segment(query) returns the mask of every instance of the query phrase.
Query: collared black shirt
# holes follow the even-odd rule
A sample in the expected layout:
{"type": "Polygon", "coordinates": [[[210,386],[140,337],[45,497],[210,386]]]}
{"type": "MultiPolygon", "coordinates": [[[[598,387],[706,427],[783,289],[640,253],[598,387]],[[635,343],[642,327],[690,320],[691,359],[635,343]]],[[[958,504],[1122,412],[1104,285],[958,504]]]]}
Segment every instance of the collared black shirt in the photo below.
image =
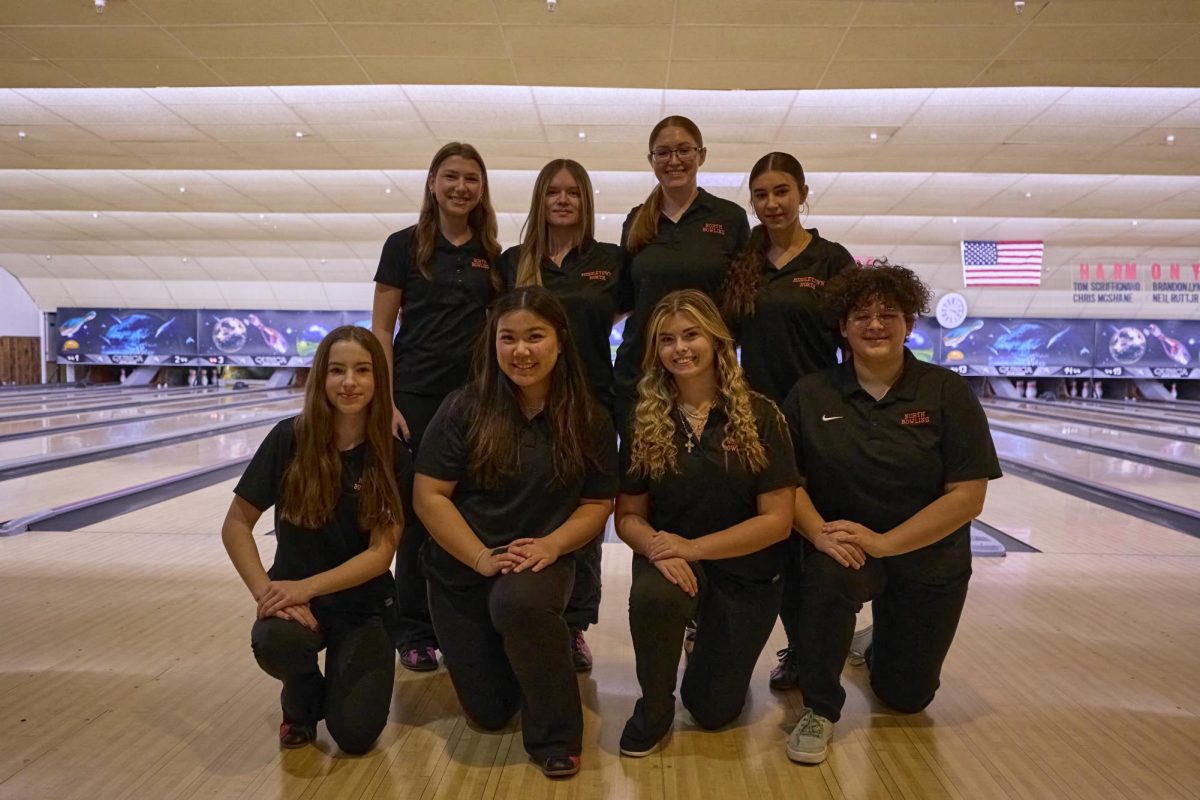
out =
{"type": "MultiPolygon", "coordinates": [[[[367,451],[365,443],[342,453],[342,481],[341,492],[332,516],[319,530],[307,530],[281,518],[279,504],[284,472],[295,455],[294,417],[278,422],[262,441],[233,492],[262,512],[275,506],[274,519],[277,544],[274,562],[267,574],[273,580],[300,580],[332,569],[367,550],[371,532],[358,526],[358,493],[353,487],[362,474],[367,451]]],[[[315,615],[334,614],[343,617],[358,617],[382,613],[387,602],[394,597],[395,582],[389,571],[354,587],[312,599],[310,605],[315,615]]],[[[396,439],[393,446],[395,477],[400,487],[412,486],[412,459],[404,444],[396,439]]],[[[411,506],[407,498],[402,498],[406,516],[411,506]]]]}
{"type": "MultiPolygon", "coordinates": [[[[587,379],[598,401],[611,408],[611,390],[613,366],[610,339],[614,318],[618,311],[618,287],[627,259],[627,252],[617,245],[589,240],[567,253],[560,268],[547,258],[541,265],[542,285],[562,302],[567,314],[568,324],[583,363],[587,379]]],[[[515,287],[521,246],[514,246],[505,251],[501,258],[501,268],[507,288],[515,287]]]]}
{"type": "MultiPolygon", "coordinates": [[[[799,484],[791,444],[783,419],[775,405],[764,397],[752,394],[752,407],[759,436],[768,460],[767,466],[757,474],[750,473],[736,451],[727,450],[725,428],[726,416],[719,406],[713,409],[697,446],[689,453],[686,448],[688,438],[682,420],[677,420],[675,440],[678,456],[678,471],[655,480],[629,474],[630,442],[622,442],[622,494],[649,494],[649,515],[647,521],[656,531],[667,531],[688,539],[694,539],[726,529],[758,515],[758,495],[799,484]]],[[[777,578],[785,560],[786,542],[779,542],[756,552],[732,558],[706,561],[705,569],[714,568],[748,581],[769,582],[777,578]]]]}
{"type": "MultiPolygon", "coordinates": [[[[816,509],[826,521],[844,519],[857,522],[881,534],[895,527],[944,495],[946,483],[998,478],[1002,475],[984,411],[966,380],[949,370],[919,361],[906,348],[903,373],[891,390],[878,402],[860,386],[851,361],[801,379],[788,396],[783,406],[792,436],[799,470],[816,509]]],[[[959,539],[969,539],[969,523],[932,546],[954,546],[959,539]]]]}
{"type": "MultiPolygon", "coordinates": [[[[522,422],[521,447],[517,472],[494,488],[483,487],[470,472],[468,430],[477,400],[472,397],[469,386],[449,394],[430,423],[418,455],[416,471],[439,480],[458,482],[450,499],[483,545],[493,548],[503,546],[521,537],[543,538],[562,525],[578,507],[581,499],[612,498],[619,488],[616,436],[609,416],[601,411],[594,416],[591,430],[585,432],[584,452],[594,457],[595,463],[585,464],[585,472],[567,485],[554,478],[552,432],[545,412],[522,422]]],[[[430,539],[423,556],[428,575],[451,584],[469,583],[482,578],[469,566],[461,563],[430,539]]]]}
{"type": "MultiPolygon", "coordinates": [[[[622,343],[618,350],[614,372],[614,386],[617,394],[632,395],[641,374],[645,347],[643,329],[655,305],[670,292],[683,289],[703,290],[719,304],[719,292],[728,267],[749,236],[749,226],[745,210],[733,202],[716,197],[700,187],[696,198],[676,223],[664,214],[659,216],[657,237],[631,257],[631,262],[622,279],[620,301],[621,311],[632,311],[625,325],[622,343]]],[[[629,230],[640,206],[631,210],[623,225],[622,246],[627,241],[629,230]]]]}
{"type": "Polygon", "coordinates": [[[853,258],[843,246],[820,237],[814,228],[807,248],[778,270],[768,264],[764,269],[756,299],[754,313],[738,321],[741,362],[746,377],[752,388],[781,404],[799,377],[835,366],[838,341],[821,311],[821,295],[825,282],[853,263],[853,258]]]}
{"type": "Polygon", "coordinates": [[[485,325],[487,307],[494,295],[489,263],[477,236],[460,246],[453,245],[439,233],[431,269],[432,283],[422,275],[415,262],[414,226],[390,235],[384,244],[374,281],[402,289],[401,325],[394,342],[394,391],[421,395],[443,395],[467,382],[472,354],[478,335],[485,325]]]}

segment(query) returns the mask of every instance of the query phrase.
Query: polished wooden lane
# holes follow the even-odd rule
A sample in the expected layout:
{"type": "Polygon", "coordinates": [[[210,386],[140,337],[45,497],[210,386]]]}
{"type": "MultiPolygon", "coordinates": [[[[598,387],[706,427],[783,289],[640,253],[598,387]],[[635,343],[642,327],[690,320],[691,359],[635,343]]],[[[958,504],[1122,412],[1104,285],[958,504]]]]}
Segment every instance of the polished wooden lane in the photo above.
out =
{"type": "Polygon", "coordinates": [[[12,416],[33,413],[59,413],[68,410],[86,410],[88,406],[105,405],[122,402],[135,403],[165,401],[196,396],[215,395],[227,390],[212,386],[161,390],[143,388],[123,390],[91,390],[83,389],[55,394],[43,400],[23,400],[0,404],[0,419],[12,416]]]}
{"type": "MultiPolygon", "coordinates": [[[[580,680],[586,721],[584,769],[574,780],[553,784],[525,761],[516,726],[501,734],[480,733],[465,723],[445,673],[399,673],[390,721],[376,750],[362,758],[341,758],[321,728],[318,747],[280,753],[276,745],[278,684],[259,672],[247,647],[252,604],[226,559],[213,528],[228,502],[228,483],[161,507],[104,524],[86,532],[26,534],[0,541],[0,641],[5,642],[0,680],[0,798],[551,798],[639,797],[687,800],[708,797],[880,798],[1129,798],[1194,798],[1200,782],[1200,687],[1193,681],[1200,658],[1200,594],[1195,577],[1200,563],[1192,538],[1151,526],[1140,537],[1155,546],[1122,553],[1118,536],[1092,552],[1054,552],[1040,533],[1037,541],[1047,552],[978,560],[964,619],[935,703],[922,715],[895,716],[872,703],[862,669],[846,668],[848,701],[828,762],[816,768],[788,763],[782,743],[799,713],[800,697],[768,692],[769,653],[783,644],[778,629],[759,663],[748,708],[739,723],[715,734],[696,730],[683,711],[666,749],[643,760],[617,756],[619,730],[637,695],[625,610],[631,557],[621,544],[605,545],[605,594],[600,623],[589,632],[597,669],[580,680]]],[[[268,560],[275,540],[257,537],[268,560]]]]}

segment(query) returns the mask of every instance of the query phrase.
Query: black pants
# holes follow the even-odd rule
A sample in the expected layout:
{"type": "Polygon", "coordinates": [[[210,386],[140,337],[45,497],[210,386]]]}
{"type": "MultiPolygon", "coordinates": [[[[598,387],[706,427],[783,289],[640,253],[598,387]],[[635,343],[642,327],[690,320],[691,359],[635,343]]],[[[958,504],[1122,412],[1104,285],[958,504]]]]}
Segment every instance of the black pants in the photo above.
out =
{"type": "Polygon", "coordinates": [[[801,609],[804,593],[802,570],[806,540],[798,533],[793,530],[787,543],[787,549],[782,571],[783,593],[779,616],[786,634],[788,647],[796,650],[801,639],[800,633],[802,629],[801,609]]]}
{"type": "MultiPolygon", "coordinates": [[[[429,534],[417,516],[413,513],[407,521],[396,555],[395,570],[398,605],[398,618],[393,634],[395,647],[400,650],[416,647],[437,646],[437,639],[430,618],[425,581],[420,562],[420,551],[429,534]]],[[[419,395],[397,392],[394,396],[396,405],[405,418],[410,430],[410,444],[415,458],[426,428],[443,401],[444,396],[419,395]]]]}
{"type": "Polygon", "coordinates": [[[699,725],[711,730],[735,721],[743,709],[754,666],[773,628],[781,597],[781,583],[756,583],[744,581],[719,570],[691,564],[700,584],[695,599],[667,580],[646,558],[635,554],[629,606],[630,626],[634,645],[637,676],[642,692],[631,719],[632,733],[649,744],[661,738],[672,725],[675,705],[674,694],[685,626],[695,618],[697,626],[696,638],[679,691],[684,705],[699,725]]]}
{"type": "Polygon", "coordinates": [[[598,612],[601,598],[602,578],[602,551],[603,535],[600,535],[570,555],[575,563],[574,581],[564,614],[564,618],[571,629],[585,630],[598,621],[598,612]]]}
{"type": "Polygon", "coordinates": [[[912,553],[884,559],[869,558],[859,571],[844,567],[808,544],[804,555],[803,596],[798,646],[799,683],[807,706],[833,722],[839,720],[846,694],[839,681],[854,631],[856,614],[867,600],[873,601],[873,638],[867,662],[872,690],[883,703],[900,712],[917,713],[931,702],[940,684],[940,670],[953,640],[964,604],[971,571],[970,538],[954,534],[948,539],[912,553]]]}
{"type": "Polygon", "coordinates": [[[323,717],[333,739],[345,753],[357,755],[369,752],[388,719],[395,671],[395,656],[392,644],[381,618],[372,617],[362,621],[322,620],[322,632],[314,632],[294,621],[275,618],[256,621],[251,632],[251,644],[257,662],[266,673],[283,682],[281,701],[284,721],[314,726],[323,717]],[[327,648],[325,676],[319,671],[317,654],[327,648]]]}
{"type": "Polygon", "coordinates": [[[482,727],[493,731],[506,725],[519,709],[522,714],[522,732],[525,750],[538,761],[557,755],[576,756],[581,754],[583,724],[581,703],[570,653],[569,629],[562,615],[572,584],[574,561],[565,557],[542,571],[497,576],[468,586],[449,586],[435,579],[429,582],[429,605],[450,676],[464,711],[482,727]]]}

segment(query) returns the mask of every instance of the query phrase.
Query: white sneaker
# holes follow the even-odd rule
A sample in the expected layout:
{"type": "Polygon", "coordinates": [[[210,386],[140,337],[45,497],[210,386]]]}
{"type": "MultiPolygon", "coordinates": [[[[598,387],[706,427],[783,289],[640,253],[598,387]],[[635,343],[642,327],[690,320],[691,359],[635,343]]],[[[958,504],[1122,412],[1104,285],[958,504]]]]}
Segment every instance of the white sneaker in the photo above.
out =
{"type": "Polygon", "coordinates": [[[835,723],[815,713],[812,709],[805,708],[801,718],[789,736],[786,747],[787,757],[794,762],[809,764],[819,764],[825,760],[835,723]]]}
{"type": "Polygon", "coordinates": [[[868,625],[867,627],[855,633],[852,640],[849,653],[847,657],[847,663],[856,667],[865,665],[866,661],[866,651],[871,646],[873,639],[873,625],[868,625]]]}

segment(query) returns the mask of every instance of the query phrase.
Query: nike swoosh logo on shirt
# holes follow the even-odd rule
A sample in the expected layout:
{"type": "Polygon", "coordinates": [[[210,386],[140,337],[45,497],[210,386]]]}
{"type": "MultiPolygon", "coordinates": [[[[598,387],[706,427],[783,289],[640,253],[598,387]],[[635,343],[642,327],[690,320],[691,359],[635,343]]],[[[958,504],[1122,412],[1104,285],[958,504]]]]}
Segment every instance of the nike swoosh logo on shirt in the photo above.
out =
{"type": "Polygon", "coordinates": [[[845,418],[841,416],[832,416],[822,415],[822,422],[826,422],[845,418]]]}

